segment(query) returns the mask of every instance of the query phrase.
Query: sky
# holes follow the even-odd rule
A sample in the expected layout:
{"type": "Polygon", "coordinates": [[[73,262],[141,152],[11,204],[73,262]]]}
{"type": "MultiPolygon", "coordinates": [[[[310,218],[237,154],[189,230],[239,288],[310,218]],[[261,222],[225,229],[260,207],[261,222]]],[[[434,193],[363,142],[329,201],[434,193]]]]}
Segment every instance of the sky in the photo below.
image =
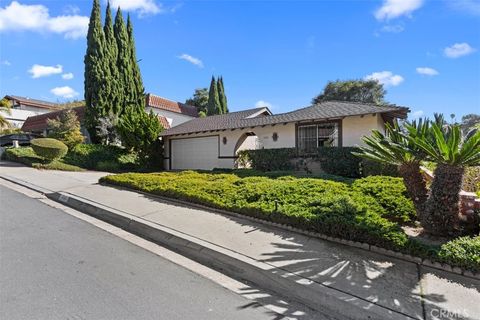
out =
{"type": "MultiPolygon", "coordinates": [[[[410,118],[432,116],[434,112],[456,115],[457,120],[467,113],[480,113],[480,0],[427,0],[249,1],[171,1],[149,0],[110,0],[113,7],[120,7],[132,17],[138,57],[146,92],[182,102],[191,96],[196,88],[208,87],[212,76],[223,76],[230,112],[266,105],[275,113],[285,112],[309,105],[313,97],[320,93],[329,80],[362,79],[374,78],[383,83],[387,90],[386,101],[411,108],[410,118]]],[[[12,94],[55,102],[83,99],[83,59],[86,48],[86,35],[92,0],[0,0],[0,95],[12,94]]],[[[106,0],[101,0],[103,17],[106,0]]]]}

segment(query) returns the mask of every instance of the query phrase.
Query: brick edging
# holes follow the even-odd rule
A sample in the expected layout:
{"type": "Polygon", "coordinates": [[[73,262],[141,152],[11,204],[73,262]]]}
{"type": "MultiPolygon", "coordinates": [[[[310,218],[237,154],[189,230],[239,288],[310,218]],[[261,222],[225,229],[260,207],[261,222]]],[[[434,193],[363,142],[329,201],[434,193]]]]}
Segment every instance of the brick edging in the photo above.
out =
{"type": "Polygon", "coordinates": [[[431,260],[379,247],[366,243],[328,236],[318,232],[308,231],[285,224],[270,221],[235,212],[217,208],[202,204],[191,202],[185,200],[168,197],[150,193],[128,187],[106,182],[101,182],[102,185],[109,186],[136,192],[168,202],[175,203],[206,210],[226,215],[249,220],[258,223],[275,227],[283,230],[290,231],[307,236],[324,240],[344,245],[358,248],[402,260],[456,274],[475,279],[480,280],[480,272],[474,272],[457,266],[453,266],[449,264],[431,260]]]}

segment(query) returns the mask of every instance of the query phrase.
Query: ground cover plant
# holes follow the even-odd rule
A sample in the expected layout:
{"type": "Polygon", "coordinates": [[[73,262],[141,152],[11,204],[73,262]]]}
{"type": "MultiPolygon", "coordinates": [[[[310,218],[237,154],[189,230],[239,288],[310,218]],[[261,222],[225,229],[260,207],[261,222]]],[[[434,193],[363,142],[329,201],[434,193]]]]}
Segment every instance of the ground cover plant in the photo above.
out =
{"type": "Polygon", "coordinates": [[[401,180],[396,178],[374,177],[344,182],[318,178],[301,178],[285,175],[276,177],[258,176],[242,176],[234,171],[230,173],[210,173],[186,171],[182,172],[142,173],[127,173],[102,177],[101,182],[135,189],[154,194],[188,201],[235,212],[324,234],[349,240],[364,242],[385,248],[453,264],[480,271],[477,252],[461,248],[469,248],[470,239],[460,243],[450,242],[444,247],[426,245],[408,237],[402,228],[401,222],[410,219],[414,213],[413,203],[405,196],[406,190],[401,180]]]}
{"type": "Polygon", "coordinates": [[[5,150],[4,157],[7,160],[22,163],[28,166],[33,167],[39,169],[58,170],[67,171],[82,171],[85,170],[77,166],[68,164],[63,162],[63,160],[54,160],[50,162],[47,162],[41,157],[36,154],[31,147],[22,147],[20,148],[9,148],[5,150]]]}

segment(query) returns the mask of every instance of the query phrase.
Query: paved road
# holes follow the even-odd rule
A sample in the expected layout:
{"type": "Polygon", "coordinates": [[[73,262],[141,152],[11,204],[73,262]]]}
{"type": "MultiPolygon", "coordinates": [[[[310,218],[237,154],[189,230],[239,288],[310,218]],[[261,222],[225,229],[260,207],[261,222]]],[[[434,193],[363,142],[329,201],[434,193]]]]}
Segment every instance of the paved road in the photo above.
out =
{"type": "Polygon", "coordinates": [[[279,319],[277,315],[262,307],[250,307],[252,302],[204,278],[117,237],[36,200],[0,185],[0,318],[12,320],[19,319],[102,319],[169,319],[279,319]]]}

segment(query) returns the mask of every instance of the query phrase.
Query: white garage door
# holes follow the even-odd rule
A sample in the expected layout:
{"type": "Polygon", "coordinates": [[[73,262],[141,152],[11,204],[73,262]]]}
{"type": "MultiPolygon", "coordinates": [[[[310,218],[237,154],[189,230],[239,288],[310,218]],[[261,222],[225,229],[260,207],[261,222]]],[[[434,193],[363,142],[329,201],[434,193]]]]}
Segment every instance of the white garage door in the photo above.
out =
{"type": "Polygon", "coordinates": [[[171,140],[171,159],[172,169],[201,169],[210,170],[217,167],[218,159],[218,137],[205,137],[171,140]]]}

